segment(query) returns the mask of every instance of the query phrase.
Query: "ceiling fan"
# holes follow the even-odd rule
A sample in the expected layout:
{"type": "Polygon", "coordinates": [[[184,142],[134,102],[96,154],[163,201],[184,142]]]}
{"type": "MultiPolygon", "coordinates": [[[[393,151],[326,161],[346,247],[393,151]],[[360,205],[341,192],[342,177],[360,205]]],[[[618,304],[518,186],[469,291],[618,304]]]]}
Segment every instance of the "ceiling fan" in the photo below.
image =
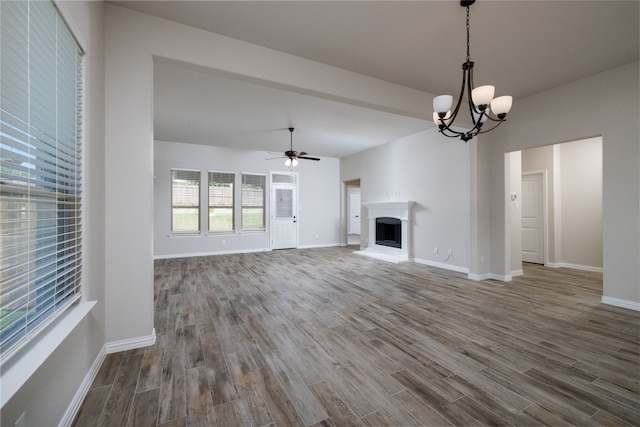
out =
{"type": "Polygon", "coordinates": [[[292,143],[292,137],[294,129],[295,128],[291,127],[287,129],[289,129],[291,137],[290,138],[290,150],[284,152],[284,156],[277,158],[286,158],[285,165],[289,167],[295,167],[298,163],[298,159],[301,159],[319,161],[321,158],[307,156],[308,153],[302,151],[298,152],[293,150],[292,143]]]}

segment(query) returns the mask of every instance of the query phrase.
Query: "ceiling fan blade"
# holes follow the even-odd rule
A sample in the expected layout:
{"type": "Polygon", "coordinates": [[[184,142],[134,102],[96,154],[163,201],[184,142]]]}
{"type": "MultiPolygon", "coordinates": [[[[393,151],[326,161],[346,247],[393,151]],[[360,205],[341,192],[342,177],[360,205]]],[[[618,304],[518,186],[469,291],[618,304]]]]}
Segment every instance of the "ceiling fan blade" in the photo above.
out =
{"type": "Polygon", "coordinates": [[[303,151],[301,152],[297,152],[297,157],[304,156],[308,154],[308,153],[303,151]]]}
{"type": "Polygon", "coordinates": [[[320,158],[304,156],[298,156],[299,159],[303,159],[310,160],[319,161],[320,159],[320,158]]]}
{"type": "Polygon", "coordinates": [[[266,160],[270,160],[279,159],[288,158],[285,156],[277,156],[279,157],[275,157],[264,159],[266,160]]]}

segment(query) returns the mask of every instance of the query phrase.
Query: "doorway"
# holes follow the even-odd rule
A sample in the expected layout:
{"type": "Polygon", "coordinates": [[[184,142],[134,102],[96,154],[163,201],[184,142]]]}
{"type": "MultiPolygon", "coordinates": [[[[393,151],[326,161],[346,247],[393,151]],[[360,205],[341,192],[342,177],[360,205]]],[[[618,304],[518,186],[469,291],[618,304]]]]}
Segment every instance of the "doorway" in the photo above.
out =
{"type": "Polygon", "coordinates": [[[361,242],[361,229],[362,217],[361,213],[362,209],[361,197],[360,180],[356,179],[357,180],[345,181],[346,189],[346,194],[347,232],[346,241],[348,246],[360,246],[361,242]]]}
{"type": "Polygon", "coordinates": [[[297,174],[293,173],[272,173],[271,178],[271,224],[270,229],[272,249],[284,249],[297,248],[298,234],[297,189],[297,174]]]}
{"type": "Polygon", "coordinates": [[[517,271],[524,262],[540,263],[550,267],[563,267],[603,273],[602,210],[603,206],[602,162],[602,136],[521,150],[520,163],[514,168],[522,171],[509,179],[507,196],[511,192],[511,205],[509,209],[517,208],[521,201],[520,221],[514,221],[512,216],[509,232],[511,272],[517,271]],[[542,234],[540,230],[540,208],[542,208],[542,234]]]}

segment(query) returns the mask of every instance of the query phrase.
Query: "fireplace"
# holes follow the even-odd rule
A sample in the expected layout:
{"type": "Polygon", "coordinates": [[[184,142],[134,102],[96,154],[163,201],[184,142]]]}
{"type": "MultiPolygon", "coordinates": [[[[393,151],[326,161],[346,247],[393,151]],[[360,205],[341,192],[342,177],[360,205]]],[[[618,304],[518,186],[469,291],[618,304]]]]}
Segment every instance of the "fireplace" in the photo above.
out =
{"type": "Polygon", "coordinates": [[[387,201],[385,202],[367,202],[363,204],[368,210],[367,217],[369,221],[367,247],[354,253],[396,263],[405,262],[412,260],[410,253],[411,243],[411,211],[414,201],[387,201]]]}
{"type": "Polygon", "coordinates": [[[402,248],[402,222],[399,218],[383,217],[378,217],[376,220],[376,244],[396,248],[402,248]]]}

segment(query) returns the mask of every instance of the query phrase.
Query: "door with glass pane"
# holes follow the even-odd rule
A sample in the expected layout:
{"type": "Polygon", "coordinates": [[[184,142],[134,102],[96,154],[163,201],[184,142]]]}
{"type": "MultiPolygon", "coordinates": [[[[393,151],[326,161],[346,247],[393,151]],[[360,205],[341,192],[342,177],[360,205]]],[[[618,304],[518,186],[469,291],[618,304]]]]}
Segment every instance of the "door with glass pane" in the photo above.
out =
{"type": "Polygon", "coordinates": [[[296,185],[289,183],[272,183],[272,201],[271,208],[272,212],[271,231],[272,249],[297,248],[297,202],[296,185]]]}

